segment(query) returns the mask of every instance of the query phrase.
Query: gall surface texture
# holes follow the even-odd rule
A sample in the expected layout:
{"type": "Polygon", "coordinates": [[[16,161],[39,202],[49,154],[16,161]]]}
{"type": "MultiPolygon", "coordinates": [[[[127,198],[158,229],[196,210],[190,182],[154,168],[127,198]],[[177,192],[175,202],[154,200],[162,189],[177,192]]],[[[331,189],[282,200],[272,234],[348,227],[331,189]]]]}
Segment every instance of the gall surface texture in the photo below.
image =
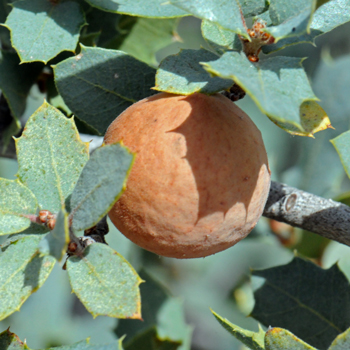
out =
{"type": "Polygon", "coordinates": [[[123,112],[109,127],[105,136],[105,144],[122,141],[132,152],[136,152],[136,158],[128,180],[126,190],[109,213],[109,217],[117,228],[129,239],[143,248],[163,256],[179,258],[191,258],[204,257],[231,247],[246,236],[253,229],[261,215],[268,195],[270,184],[270,174],[267,157],[260,131],[246,114],[227,98],[219,94],[209,96],[197,93],[189,96],[184,96],[161,93],[136,103],[123,112]]]}

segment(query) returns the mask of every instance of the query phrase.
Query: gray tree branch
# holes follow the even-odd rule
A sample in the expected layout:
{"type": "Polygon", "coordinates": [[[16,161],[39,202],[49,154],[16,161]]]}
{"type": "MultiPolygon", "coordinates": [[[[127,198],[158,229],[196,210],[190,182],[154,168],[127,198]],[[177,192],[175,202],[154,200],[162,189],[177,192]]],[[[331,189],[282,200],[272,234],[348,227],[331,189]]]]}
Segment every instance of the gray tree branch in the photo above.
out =
{"type": "Polygon", "coordinates": [[[350,246],[350,207],[344,204],[328,199],[323,198],[277,182],[272,181],[269,196],[263,214],[263,216],[282,222],[286,223],[292,226],[301,228],[339,242],[350,246]]]}

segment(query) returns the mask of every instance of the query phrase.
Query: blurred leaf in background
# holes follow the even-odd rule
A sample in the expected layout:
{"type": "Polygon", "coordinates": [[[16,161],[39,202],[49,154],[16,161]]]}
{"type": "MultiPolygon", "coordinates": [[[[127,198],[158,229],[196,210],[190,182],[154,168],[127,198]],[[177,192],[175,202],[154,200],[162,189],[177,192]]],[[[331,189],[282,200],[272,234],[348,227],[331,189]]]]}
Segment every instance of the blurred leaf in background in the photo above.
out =
{"type": "Polygon", "coordinates": [[[305,341],[321,350],[325,350],[338,335],[346,330],[350,325],[349,309],[350,301],[350,283],[336,264],[326,271],[308,261],[295,257],[289,264],[268,269],[253,271],[253,276],[258,276],[265,279],[263,285],[254,292],[255,304],[251,316],[266,326],[273,325],[287,329],[305,341]]]}
{"type": "MultiPolygon", "coordinates": [[[[339,195],[343,190],[344,180],[347,178],[336,151],[330,141],[333,138],[348,130],[350,119],[350,100],[348,97],[350,74],[350,55],[337,58],[333,61],[323,61],[317,69],[313,83],[313,88],[316,94],[320,99],[320,104],[327,113],[331,115],[332,123],[335,130],[330,129],[317,135],[315,140],[303,139],[299,141],[299,158],[296,164],[283,175],[283,180],[290,185],[321,196],[332,197],[339,195]]],[[[350,183],[346,180],[347,188],[350,183]]]]}
{"type": "MultiPolygon", "coordinates": [[[[125,349],[140,349],[140,344],[145,343],[161,343],[164,347],[166,341],[173,342],[173,346],[168,349],[190,350],[191,338],[192,331],[190,326],[185,323],[184,316],[183,303],[171,296],[168,291],[151,277],[146,271],[141,269],[140,276],[145,282],[140,287],[142,301],[141,308],[141,312],[143,321],[123,320],[119,322],[115,332],[119,338],[126,333],[125,345],[125,349]]],[[[144,350],[148,349],[144,344],[144,350]]]]}

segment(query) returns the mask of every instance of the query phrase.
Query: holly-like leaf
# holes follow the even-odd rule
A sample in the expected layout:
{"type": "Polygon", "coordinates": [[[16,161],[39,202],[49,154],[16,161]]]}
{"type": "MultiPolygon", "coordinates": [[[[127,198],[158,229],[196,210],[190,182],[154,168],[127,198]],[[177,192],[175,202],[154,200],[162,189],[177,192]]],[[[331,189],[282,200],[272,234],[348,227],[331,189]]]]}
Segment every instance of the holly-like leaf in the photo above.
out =
{"type": "Polygon", "coordinates": [[[298,16],[300,12],[304,10],[305,8],[309,8],[313,6],[316,7],[316,4],[313,4],[313,0],[308,0],[304,1],[298,0],[292,2],[285,0],[271,0],[269,7],[269,15],[273,24],[273,25],[277,25],[286,21],[293,17],[298,16]]]}
{"type": "MultiPolygon", "coordinates": [[[[58,109],[62,112],[67,116],[72,116],[72,112],[68,107],[63,100],[62,96],[58,93],[55,83],[54,79],[54,75],[53,73],[45,77],[45,85],[47,96],[46,95],[47,101],[51,106],[52,106],[58,109]]],[[[74,120],[76,124],[79,123],[79,119],[78,122],[76,117],[74,120]]]]}
{"type": "Polygon", "coordinates": [[[163,340],[168,339],[181,342],[181,346],[179,350],[191,350],[191,345],[192,327],[186,323],[183,303],[181,300],[174,298],[170,298],[163,304],[158,313],[157,317],[157,321],[158,325],[157,330],[159,338],[163,340]]]}
{"type": "Polygon", "coordinates": [[[49,232],[47,228],[44,226],[36,224],[43,230],[40,232],[35,232],[32,228],[32,224],[27,230],[20,232],[22,233],[13,234],[9,235],[5,241],[0,246],[1,251],[5,251],[11,244],[20,240],[24,238],[32,236],[35,238],[37,238],[39,234],[42,237],[46,236],[44,235],[49,232]]]}
{"type": "Polygon", "coordinates": [[[215,23],[226,29],[228,29],[247,38],[249,37],[247,33],[241,13],[239,1],[237,0],[170,0],[170,3],[186,11],[196,17],[210,21],[215,23]]]}
{"type": "Polygon", "coordinates": [[[259,326],[259,332],[255,332],[243,329],[240,327],[229,322],[226,318],[223,318],[213,311],[211,311],[220,324],[229,332],[246,346],[250,349],[255,350],[265,350],[264,343],[265,332],[259,326]]]}
{"type": "Polygon", "coordinates": [[[158,313],[157,318],[158,325],[157,329],[158,335],[160,339],[170,339],[174,341],[180,341],[181,345],[180,350],[190,350],[191,348],[192,327],[186,323],[183,303],[181,300],[174,298],[170,298],[164,303],[158,313]]]}
{"type": "Polygon", "coordinates": [[[56,217],[56,221],[54,229],[44,236],[42,240],[39,245],[39,249],[42,255],[50,255],[54,257],[59,261],[61,260],[67,249],[67,246],[69,242],[69,225],[68,214],[63,206],[63,208],[56,217]]]}
{"type": "Polygon", "coordinates": [[[32,192],[25,186],[21,184],[19,180],[9,180],[0,178],[0,235],[6,235],[21,232],[30,226],[31,222],[28,216],[36,214],[38,204],[36,199],[32,192]]]}
{"type": "Polygon", "coordinates": [[[46,63],[51,59],[63,51],[74,51],[78,42],[80,29],[85,23],[84,16],[78,3],[73,1],[67,1],[61,2],[42,0],[32,0],[30,1],[17,1],[12,4],[13,8],[6,20],[5,24],[11,32],[11,39],[13,47],[15,48],[22,62],[40,61],[46,63]]]}
{"type": "Polygon", "coordinates": [[[280,328],[271,328],[266,332],[265,339],[265,349],[268,350],[317,350],[294,335],[290,332],[284,329],[280,328]]]}
{"type": "Polygon", "coordinates": [[[67,118],[55,108],[45,102],[42,106],[30,117],[20,138],[16,139],[16,144],[19,167],[18,176],[21,182],[25,185],[33,192],[37,199],[41,209],[49,210],[53,213],[58,213],[65,202],[65,200],[71,193],[85,164],[88,159],[88,145],[81,141],[73,120],[67,118]]]}
{"type": "MultiPolygon", "coordinates": [[[[231,79],[235,82],[249,94],[263,113],[264,113],[275,123],[290,133],[296,135],[312,136],[316,132],[324,129],[325,115],[315,118],[315,113],[306,114],[300,106],[306,101],[316,101],[317,99],[312,90],[305,72],[301,66],[301,62],[299,58],[284,57],[275,57],[263,60],[257,63],[251,63],[243,53],[233,52],[227,52],[220,59],[211,62],[203,63],[204,68],[209,72],[222,78],[231,79]]],[[[326,123],[327,127],[331,127],[327,119],[326,123]]]]}
{"type": "Polygon", "coordinates": [[[281,128],[290,133],[294,135],[302,136],[306,136],[314,138],[314,133],[324,130],[328,128],[333,128],[330,121],[328,116],[321,106],[317,102],[313,101],[304,101],[300,107],[300,113],[301,125],[304,131],[302,131],[290,122],[281,122],[274,119],[270,118],[273,122],[281,128]]]}
{"type": "Polygon", "coordinates": [[[291,45],[303,43],[309,43],[313,44],[315,42],[315,38],[330,31],[343,24],[350,21],[350,0],[330,0],[317,9],[314,14],[309,28],[309,32],[299,36],[286,38],[279,41],[276,44],[264,46],[262,49],[264,53],[271,53],[291,45]]]}
{"type": "Polygon", "coordinates": [[[141,302],[140,298],[139,285],[142,281],[130,264],[119,254],[106,245],[98,243],[94,243],[86,248],[82,257],[75,256],[68,259],[67,264],[67,269],[70,281],[73,291],[79,298],[90,313],[95,317],[99,315],[105,315],[118,318],[130,318],[141,319],[141,302]]]}
{"type": "Polygon", "coordinates": [[[123,350],[122,341],[122,339],[106,344],[91,344],[89,343],[89,339],[83,341],[81,341],[77,343],[70,345],[56,347],[47,349],[48,350],[123,350]]]}
{"type": "MultiPolygon", "coordinates": [[[[169,292],[157,282],[146,272],[142,270],[139,275],[145,282],[140,285],[141,299],[142,299],[141,310],[143,322],[136,320],[120,320],[115,331],[118,337],[127,334],[125,345],[126,350],[133,349],[138,349],[139,344],[152,344],[153,348],[148,349],[157,349],[156,344],[158,343],[166,348],[166,346],[177,348],[181,343],[181,350],[190,350],[192,328],[185,323],[184,312],[182,303],[170,296],[169,292]]],[[[144,346],[145,350],[149,348],[144,346]]]]}
{"type": "Polygon", "coordinates": [[[90,48],[82,46],[81,53],[77,56],[65,60],[54,67],[55,79],[58,90],[67,105],[77,117],[96,129],[99,134],[104,134],[110,123],[123,111],[134,103],[155,93],[150,89],[154,86],[155,76],[155,69],[152,68],[121,51],[96,48],[90,48]]]}
{"type": "Polygon", "coordinates": [[[126,181],[135,157],[136,156],[118,142],[117,144],[106,145],[94,151],[90,159],[86,164],[78,180],[71,197],[71,207],[73,220],[72,224],[72,228],[78,231],[87,229],[98,223],[108,212],[124,191],[126,187],[126,181]]]}
{"type": "MultiPolygon", "coordinates": [[[[7,28],[4,27],[0,25],[0,41],[1,43],[3,48],[6,47],[11,47],[10,34],[7,28]]],[[[0,3],[0,24],[3,24],[6,20],[6,18],[11,9],[9,2],[5,0],[1,0],[0,3]]]]}
{"type": "Polygon", "coordinates": [[[239,0],[242,11],[244,17],[250,17],[258,15],[266,11],[268,7],[269,2],[265,0],[239,0]]]}
{"type": "Polygon", "coordinates": [[[313,87],[316,94],[321,100],[321,104],[328,114],[332,116],[332,124],[336,130],[330,129],[317,135],[316,139],[312,140],[305,138],[301,139],[300,148],[304,151],[299,153],[299,158],[295,166],[289,169],[283,180],[290,185],[327,198],[331,198],[340,194],[343,190],[341,184],[344,180],[347,181],[347,176],[337,154],[335,149],[329,140],[336,137],[340,134],[349,130],[350,102],[349,95],[350,91],[348,82],[350,79],[350,55],[344,55],[335,60],[331,64],[322,61],[313,78],[313,87]],[[325,164],[327,164],[327,171],[325,171],[325,164]]]}
{"type": "Polygon", "coordinates": [[[204,49],[199,50],[182,50],[180,53],[166,57],[161,63],[158,69],[156,77],[156,83],[155,90],[178,94],[188,95],[196,92],[200,92],[208,94],[212,94],[229,88],[233,85],[232,79],[224,79],[217,77],[211,77],[204,69],[200,63],[209,62],[218,58],[215,54],[204,49]]]}
{"type": "MultiPolygon", "coordinates": [[[[122,343],[122,339],[120,339],[111,343],[105,344],[90,344],[88,338],[87,340],[81,341],[77,343],[70,345],[55,347],[47,349],[48,350],[123,350],[122,343]]],[[[0,334],[0,349],[13,350],[31,350],[26,344],[21,341],[17,335],[12,332],[8,329],[1,333],[0,334]]]]}
{"type": "Polygon", "coordinates": [[[87,2],[96,7],[102,10],[119,13],[126,14],[133,16],[159,18],[180,17],[188,15],[186,12],[169,3],[162,0],[149,0],[146,2],[142,0],[87,0],[87,2]]]}
{"type": "Polygon", "coordinates": [[[136,23],[132,26],[131,30],[118,48],[119,50],[123,51],[148,64],[153,65],[157,65],[157,63],[155,55],[157,51],[173,42],[178,36],[176,33],[176,28],[178,23],[178,19],[157,19],[139,18],[136,23]]]}
{"type": "Polygon", "coordinates": [[[271,325],[287,329],[308,343],[320,349],[326,349],[337,335],[345,331],[350,326],[350,314],[347,309],[350,302],[350,286],[348,281],[337,265],[325,270],[308,261],[296,257],[289,264],[264,270],[253,270],[253,276],[259,276],[265,278],[265,283],[254,292],[255,305],[251,315],[265,326],[271,325]]]}
{"type": "Polygon", "coordinates": [[[168,292],[147,273],[142,269],[139,274],[140,278],[146,282],[140,285],[140,291],[142,300],[141,309],[143,323],[136,320],[120,320],[115,331],[116,335],[119,337],[127,333],[126,344],[140,333],[144,332],[144,331],[157,325],[157,314],[162,306],[170,296],[168,292]]]}
{"type": "Polygon", "coordinates": [[[26,349],[30,350],[25,343],[22,342],[17,335],[13,333],[8,329],[0,333],[0,349],[13,350],[26,350],[26,349]]]}
{"type": "MultiPolygon", "coordinates": [[[[93,7],[85,11],[86,21],[88,25],[83,28],[80,38],[80,42],[87,46],[92,46],[85,44],[85,42],[92,39],[94,45],[101,47],[108,47],[108,45],[115,37],[119,37],[121,34],[118,27],[121,20],[124,16],[114,13],[105,12],[93,7]]],[[[137,18],[130,17],[131,21],[132,22],[137,20],[137,18]]]]}
{"type": "Polygon", "coordinates": [[[125,346],[125,350],[176,350],[181,346],[181,342],[168,339],[159,339],[156,328],[151,328],[142,333],[135,337],[129,342],[125,346]]]}
{"type": "Polygon", "coordinates": [[[0,256],[0,321],[14,312],[19,310],[21,306],[29,296],[42,286],[49,275],[55,263],[55,259],[50,256],[41,257],[38,249],[38,245],[41,239],[40,234],[37,237],[31,236],[24,237],[10,244],[0,256]]]}
{"type": "Polygon", "coordinates": [[[332,343],[328,350],[346,350],[350,348],[350,328],[344,332],[338,335],[332,343]]]}
{"type": "Polygon", "coordinates": [[[309,31],[313,13],[316,7],[316,0],[298,0],[291,2],[292,1],[271,0],[269,11],[270,18],[274,26],[269,27],[264,30],[274,36],[276,42],[285,37],[294,36],[298,36],[309,31]]]}
{"type": "Polygon", "coordinates": [[[2,51],[0,49],[0,89],[5,96],[12,114],[16,121],[18,131],[21,125],[20,124],[19,119],[22,115],[25,109],[27,96],[32,86],[41,72],[43,65],[39,63],[24,64],[20,65],[20,61],[17,54],[12,52],[2,51]]]}
{"type": "Polygon", "coordinates": [[[241,51],[242,49],[242,45],[240,40],[237,34],[236,34],[230,30],[223,28],[217,24],[213,22],[207,20],[203,20],[201,26],[202,35],[212,49],[213,49],[220,54],[222,54],[228,50],[241,51]]]}

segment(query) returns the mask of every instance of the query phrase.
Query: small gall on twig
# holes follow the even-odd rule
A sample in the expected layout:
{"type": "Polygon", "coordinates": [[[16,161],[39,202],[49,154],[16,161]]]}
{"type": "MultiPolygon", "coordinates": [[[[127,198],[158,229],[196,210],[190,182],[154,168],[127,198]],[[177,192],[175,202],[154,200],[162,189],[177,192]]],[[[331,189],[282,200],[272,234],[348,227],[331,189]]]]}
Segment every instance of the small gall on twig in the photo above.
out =
{"type": "Polygon", "coordinates": [[[67,260],[72,256],[77,256],[83,259],[83,254],[85,249],[90,245],[94,243],[102,243],[107,244],[104,237],[109,231],[107,220],[107,216],[105,216],[94,226],[84,231],[84,237],[76,237],[71,227],[69,231],[70,241],[68,244],[66,254],[67,254],[67,258],[62,268],[63,270],[67,270],[66,269],[67,260]]]}
{"type": "Polygon", "coordinates": [[[90,237],[76,237],[74,234],[74,237],[68,244],[66,253],[67,255],[66,261],[62,267],[63,270],[66,270],[67,264],[68,259],[73,256],[77,256],[81,258],[83,258],[83,254],[85,249],[90,245],[97,242],[92,238],[90,237]]]}
{"type": "Polygon", "coordinates": [[[266,22],[258,18],[254,23],[251,29],[246,29],[251,39],[251,41],[239,35],[238,36],[242,43],[243,51],[246,55],[250,62],[254,62],[254,63],[259,61],[259,54],[261,50],[262,46],[268,45],[274,43],[275,39],[272,35],[263,31],[264,28],[266,28],[266,22]]]}

